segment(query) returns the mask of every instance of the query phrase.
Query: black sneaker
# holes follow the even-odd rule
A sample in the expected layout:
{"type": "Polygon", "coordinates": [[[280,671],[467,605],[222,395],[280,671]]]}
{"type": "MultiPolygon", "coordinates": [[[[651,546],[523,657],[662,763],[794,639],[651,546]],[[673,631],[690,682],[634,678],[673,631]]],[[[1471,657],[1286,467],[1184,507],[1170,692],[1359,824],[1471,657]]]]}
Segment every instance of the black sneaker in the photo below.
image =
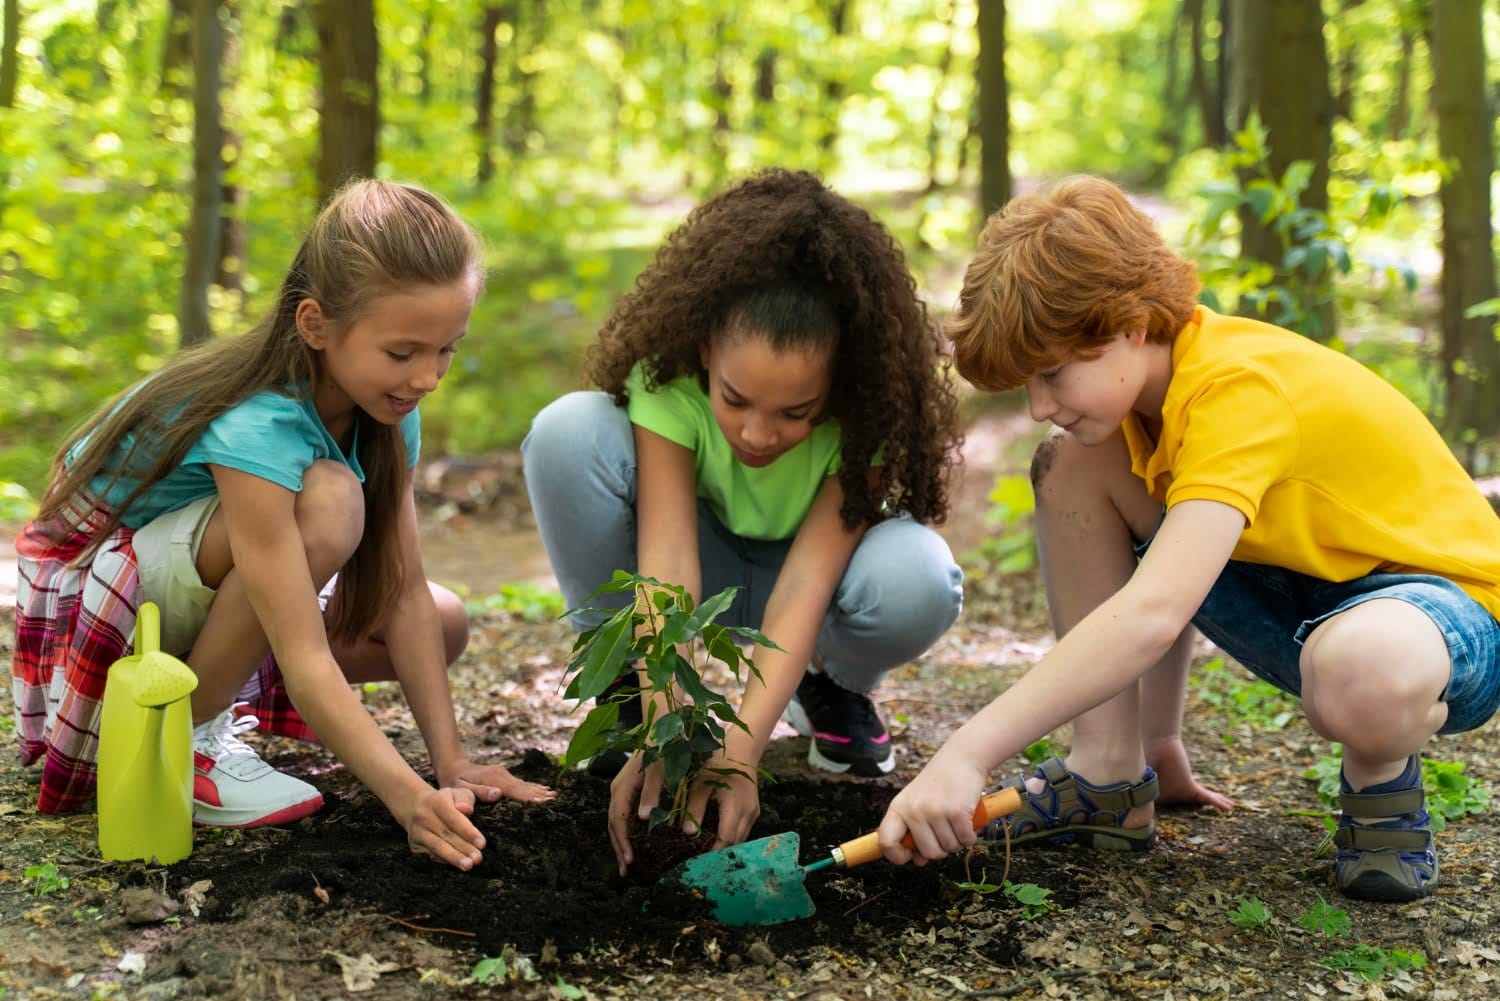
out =
{"type": "MultiPolygon", "coordinates": [[[[596,698],[596,705],[611,701],[619,701],[620,706],[619,717],[611,730],[616,731],[629,729],[639,725],[644,720],[639,691],[635,684],[624,679],[618,679],[596,698]],[[630,698],[622,698],[628,692],[630,698]]],[[[579,767],[594,776],[613,779],[629,760],[629,754],[622,750],[605,750],[580,763],[579,767]]]]}
{"type": "Polygon", "coordinates": [[[798,733],[811,738],[808,760],[811,765],[836,773],[847,773],[867,777],[878,777],[893,770],[895,761],[889,735],[873,703],[866,695],[841,688],[823,673],[806,672],[784,715],[798,733]]]}

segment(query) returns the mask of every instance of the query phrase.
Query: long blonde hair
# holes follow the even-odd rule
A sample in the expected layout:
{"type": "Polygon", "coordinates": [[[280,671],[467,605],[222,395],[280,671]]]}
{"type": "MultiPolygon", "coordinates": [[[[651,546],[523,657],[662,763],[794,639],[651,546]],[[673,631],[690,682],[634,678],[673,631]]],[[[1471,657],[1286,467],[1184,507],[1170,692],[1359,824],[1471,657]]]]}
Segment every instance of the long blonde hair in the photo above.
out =
{"type": "MultiPolygon", "coordinates": [[[[214,418],[253,395],[266,390],[295,395],[313,392],[321,360],[298,333],[295,315],[300,301],[314,299],[331,322],[344,328],[362,315],[376,296],[414,287],[472,280],[477,291],[483,284],[483,249],[479,236],[439,196],[408,184],[358,179],[341,188],[318,215],[301,244],[269,314],[247,333],[188,350],[99,409],[63,444],[54,461],[52,482],[43,498],[37,522],[54,520],[100,475],[137,482],[129,494],[113,508],[84,557],[120,525],[122,514],[145,490],[174,470],[214,418]],[[143,472],[135,467],[135,455],[144,446],[157,457],[143,472]],[[112,462],[112,454],[131,431],[136,438],[128,453],[112,462]],[[87,439],[70,463],[67,454],[87,439]]],[[[343,569],[330,610],[330,631],[336,638],[353,640],[369,634],[401,587],[402,571],[395,529],[409,473],[404,440],[399,427],[384,425],[360,413],[361,464],[365,472],[365,530],[355,553],[343,569]]]]}

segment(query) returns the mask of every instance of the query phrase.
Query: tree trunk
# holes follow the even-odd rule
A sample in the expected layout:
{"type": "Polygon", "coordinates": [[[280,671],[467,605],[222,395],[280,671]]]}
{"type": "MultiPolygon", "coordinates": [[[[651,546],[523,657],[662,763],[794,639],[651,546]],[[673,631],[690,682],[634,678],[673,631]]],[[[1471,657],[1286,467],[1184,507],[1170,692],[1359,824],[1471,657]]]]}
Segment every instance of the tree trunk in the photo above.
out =
{"type": "MultiPolygon", "coordinates": [[[[1336,65],[1336,91],[1334,95],[1334,105],[1336,114],[1348,121],[1353,121],[1354,101],[1353,92],[1359,69],[1357,48],[1348,37],[1340,37],[1339,42],[1339,50],[1336,65]]],[[[1342,0],[1340,15],[1346,15],[1363,5],[1364,0],[1342,0]]]]}
{"type": "Polygon", "coordinates": [[[929,106],[929,125],[926,146],[928,173],[926,192],[934,192],[940,185],[939,171],[943,134],[942,123],[945,116],[941,107],[941,103],[953,62],[954,41],[953,30],[957,13],[956,4],[949,4],[942,18],[944,33],[949,40],[944,48],[937,67],[938,75],[929,106]]]}
{"type": "MultiPolygon", "coordinates": [[[[1314,168],[1300,204],[1326,213],[1333,104],[1330,91],[1322,12],[1318,0],[1231,0],[1229,7],[1233,45],[1231,91],[1233,129],[1241,130],[1255,111],[1268,132],[1269,168],[1278,182],[1292,161],[1309,160],[1314,168]]],[[[1266,225],[1246,206],[1240,210],[1242,256],[1271,264],[1280,274],[1285,248],[1280,234],[1266,225]]],[[[1333,331],[1332,305],[1317,312],[1325,335],[1333,331]]]]}
{"type": "Polygon", "coordinates": [[[208,288],[219,259],[220,223],[222,188],[222,141],[220,117],[220,63],[222,43],[218,0],[192,0],[190,37],[193,70],[194,136],[194,164],[190,221],[184,251],[186,256],[178,318],[180,348],[187,348],[208,340],[213,335],[208,310],[208,288]]]}
{"type": "Polygon", "coordinates": [[[1411,68],[1415,52],[1415,37],[1411,30],[1403,24],[1400,61],[1396,69],[1396,84],[1393,90],[1388,119],[1388,131],[1390,140],[1400,140],[1405,138],[1409,125],[1410,115],[1411,68]]]}
{"type": "Polygon", "coordinates": [[[318,0],[316,10],[321,86],[320,128],[321,142],[318,176],[320,200],[325,201],[349,179],[372,176],[377,162],[377,140],[379,124],[378,45],[372,0],[318,0]]]}
{"type": "Polygon", "coordinates": [[[188,75],[191,71],[192,56],[193,0],[168,0],[167,22],[163,45],[160,75],[160,89],[171,96],[187,96],[189,89],[188,75]]]}
{"type": "Polygon", "coordinates": [[[985,0],[979,4],[977,21],[978,43],[978,85],[980,160],[980,196],[982,217],[986,218],[1009,201],[1013,192],[1008,156],[1009,124],[1008,88],[1005,67],[1005,48],[1006,6],[1004,0],[985,0]]]}
{"type": "MultiPolygon", "coordinates": [[[[223,177],[220,225],[220,249],[215,281],[220,287],[240,294],[240,304],[243,308],[244,275],[246,264],[246,239],[243,222],[244,191],[234,179],[242,146],[239,132],[227,122],[222,125],[223,177]]],[[[233,92],[240,53],[240,41],[238,15],[238,0],[223,0],[228,22],[222,33],[222,71],[219,86],[221,92],[233,92]]]]}
{"type": "Polygon", "coordinates": [[[515,26],[508,64],[511,79],[516,91],[516,99],[507,108],[506,148],[517,158],[526,153],[536,126],[537,103],[534,83],[537,71],[528,68],[527,56],[539,47],[544,37],[546,8],[533,0],[520,0],[511,7],[515,26]]]}
{"type": "MultiPolygon", "coordinates": [[[[846,92],[846,85],[842,75],[836,73],[826,78],[822,86],[827,125],[818,139],[819,150],[825,162],[831,162],[839,135],[841,105],[846,92]]],[[[829,6],[829,23],[834,44],[847,33],[852,16],[854,0],[834,0],[829,6]]]]}
{"type": "Polygon", "coordinates": [[[480,47],[481,63],[476,98],[475,136],[478,155],[477,184],[483,189],[494,175],[493,137],[495,96],[494,92],[499,51],[497,32],[505,17],[504,9],[496,5],[488,5],[484,8],[481,23],[481,42],[480,47]]]}
{"type": "Polygon", "coordinates": [[[20,19],[19,0],[4,0],[4,18],[3,39],[0,43],[0,108],[14,108],[19,75],[18,54],[20,19]]]}
{"type": "Polygon", "coordinates": [[[1442,182],[1441,193],[1444,266],[1441,279],[1443,348],[1446,376],[1445,428],[1453,441],[1461,443],[1471,469],[1477,472],[1479,439],[1493,439],[1500,431],[1500,343],[1496,339],[1494,316],[1463,317],[1468,309],[1495,296],[1494,257],[1492,246],[1490,185],[1494,166],[1492,143],[1493,115],[1487,100],[1482,0],[1433,0],[1431,59],[1434,74],[1433,101],[1437,117],[1440,155],[1452,169],[1442,182]]]}

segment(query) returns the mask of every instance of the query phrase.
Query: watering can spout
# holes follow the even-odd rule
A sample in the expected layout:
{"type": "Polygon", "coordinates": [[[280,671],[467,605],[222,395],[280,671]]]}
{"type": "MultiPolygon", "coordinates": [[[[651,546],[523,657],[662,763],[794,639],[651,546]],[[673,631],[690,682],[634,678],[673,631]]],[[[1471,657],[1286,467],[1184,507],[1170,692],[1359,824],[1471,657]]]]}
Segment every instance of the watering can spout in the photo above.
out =
{"type": "Polygon", "coordinates": [[[187,858],[192,846],[191,707],[187,697],[197,686],[196,676],[185,663],[159,649],[160,615],[157,605],[145,601],[137,612],[134,653],[117,661],[108,671],[100,725],[97,786],[100,855],[109,860],[155,859],[165,864],[187,858]]]}

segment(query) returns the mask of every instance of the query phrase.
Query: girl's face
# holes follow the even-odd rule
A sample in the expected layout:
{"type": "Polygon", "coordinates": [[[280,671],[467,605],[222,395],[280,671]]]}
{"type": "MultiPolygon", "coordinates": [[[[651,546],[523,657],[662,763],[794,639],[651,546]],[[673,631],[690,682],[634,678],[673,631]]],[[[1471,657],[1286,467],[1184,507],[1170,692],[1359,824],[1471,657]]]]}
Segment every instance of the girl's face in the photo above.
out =
{"type": "Polygon", "coordinates": [[[477,293],[476,283],[467,278],[443,285],[422,285],[376,295],[362,314],[344,327],[327,319],[315,299],[304,299],[297,311],[298,326],[305,341],[322,356],[314,403],[326,426],[336,437],[350,426],[357,407],[382,424],[395,425],[414,410],[422,398],[435,389],[448,370],[460,339],[464,336],[477,293]]]}
{"type": "Polygon", "coordinates": [[[709,396],[715,419],[738,462],[754,468],[765,467],[809,436],[828,399],[832,378],[833,346],[827,345],[804,350],[774,351],[766,339],[751,334],[717,338],[702,347],[702,362],[707,372],[709,396]]]}
{"type": "Polygon", "coordinates": [[[1037,373],[1025,384],[1031,416],[1036,421],[1049,421],[1075,435],[1086,445],[1098,444],[1116,432],[1128,413],[1135,407],[1150,374],[1143,330],[1117,336],[1097,358],[1072,360],[1037,373]]]}

